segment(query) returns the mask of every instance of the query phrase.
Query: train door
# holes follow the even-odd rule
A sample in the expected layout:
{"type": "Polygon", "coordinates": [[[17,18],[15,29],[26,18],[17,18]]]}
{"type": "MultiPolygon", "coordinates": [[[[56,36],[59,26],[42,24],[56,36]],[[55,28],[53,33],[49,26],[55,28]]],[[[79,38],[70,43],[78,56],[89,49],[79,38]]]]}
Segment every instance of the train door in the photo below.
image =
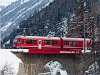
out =
{"type": "Polygon", "coordinates": [[[40,40],[38,40],[38,49],[41,49],[42,41],[40,40]]]}

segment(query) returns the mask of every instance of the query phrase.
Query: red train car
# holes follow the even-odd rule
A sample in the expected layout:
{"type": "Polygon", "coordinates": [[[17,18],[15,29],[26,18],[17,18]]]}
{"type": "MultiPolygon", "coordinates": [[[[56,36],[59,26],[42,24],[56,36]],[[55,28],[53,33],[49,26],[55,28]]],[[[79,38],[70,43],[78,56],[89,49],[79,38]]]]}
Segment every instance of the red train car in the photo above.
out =
{"type": "MultiPolygon", "coordinates": [[[[25,48],[29,49],[28,53],[37,54],[81,54],[83,53],[84,39],[82,38],[66,38],[52,37],[47,37],[33,36],[17,36],[13,41],[13,47],[16,48],[25,48]]],[[[86,39],[85,43],[86,41],[86,50],[90,49],[90,39],[86,39]]]]}
{"type": "MultiPolygon", "coordinates": [[[[63,51],[62,49],[61,53],[69,53],[76,54],[80,54],[84,53],[84,38],[62,38],[63,40],[63,44],[62,42],[63,46],[63,51]]],[[[90,52],[91,47],[91,43],[90,39],[85,39],[85,46],[86,44],[85,49],[86,52],[90,52]]]]}

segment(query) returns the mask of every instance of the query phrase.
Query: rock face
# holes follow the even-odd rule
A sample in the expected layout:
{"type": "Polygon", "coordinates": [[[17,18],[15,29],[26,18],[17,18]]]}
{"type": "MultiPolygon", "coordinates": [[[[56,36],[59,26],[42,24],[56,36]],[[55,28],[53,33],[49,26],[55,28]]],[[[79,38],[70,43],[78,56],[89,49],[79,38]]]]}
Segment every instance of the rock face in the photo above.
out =
{"type": "Polygon", "coordinates": [[[19,63],[19,67],[17,75],[25,75],[24,66],[22,63],[19,63]]]}
{"type": "Polygon", "coordinates": [[[53,67],[49,67],[52,68],[52,69],[51,70],[51,72],[50,70],[50,69],[46,69],[44,66],[49,62],[52,61],[57,61],[58,62],[64,67],[60,69],[60,72],[57,72],[57,75],[59,75],[58,73],[62,72],[60,73],[65,73],[67,70],[68,75],[84,75],[84,69],[85,71],[88,67],[88,66],[93,58],[93,55],[87,55],[86,54],[85,59],[81,58],[83,56],[68,55],[40,55],[36,54],[32,55],[33,54],[29,54],[23,53],[25,54],[21,53],[14,53],[20,58],[21,58],[24,64],[25,70],[25,74],[28,75],[37,75],[41,74],[39,75],[43,74],[48,73],[48,74],[49,75],[49,73],[53,72],[55,70],[58,69],[57,67],[54,69],[55,66],[56,65],[55,63],[55,62],[54,63],[55,65],[52,66],[53,67]],[[53,70],[52,72],[52,70],[53,69],[53,70]]]}
{"type": "Polygon", "coordinates": [[[44,67],[50,70],[51,75],[59,75],[57,74],[64,75],[68,75],[67,71],[62,69],[64,68],[63,67],[59,62],[55,61],[51,61],[47,63],[44,67]]]}

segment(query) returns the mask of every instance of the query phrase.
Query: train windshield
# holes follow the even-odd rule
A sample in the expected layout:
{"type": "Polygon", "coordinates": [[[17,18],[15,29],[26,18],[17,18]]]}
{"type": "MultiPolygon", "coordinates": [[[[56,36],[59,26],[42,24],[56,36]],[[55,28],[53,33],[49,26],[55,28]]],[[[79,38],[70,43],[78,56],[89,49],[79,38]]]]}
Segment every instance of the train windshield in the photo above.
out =
{"type": "Polygon", "coordinates": [[[14,38],[13,42],[17,42],[18,38],[19,37],[15,37],[15,40],[14,38]]]}

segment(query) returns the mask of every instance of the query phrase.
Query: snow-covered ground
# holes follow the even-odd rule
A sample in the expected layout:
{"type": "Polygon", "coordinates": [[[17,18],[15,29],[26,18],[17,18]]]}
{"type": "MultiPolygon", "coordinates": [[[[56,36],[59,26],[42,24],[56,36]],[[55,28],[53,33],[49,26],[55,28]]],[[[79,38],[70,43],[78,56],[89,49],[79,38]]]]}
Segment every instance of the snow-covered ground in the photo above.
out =
{"type": "Polygon", "coordinates": [[[94,63],[92,63],[89,67],[87,71],[85,71],[85,75],[100,75],[100,69],[99,65],[97,61],[94,61],[94,63]]]}
{"type": "Polygon", "coordinates": [[[22,63],[22,61],[15,55],[9,51],[5,50],[1,50],[0,48],[0,75],[1,75],[2,72],[4,75],[10,75],[14,74],[12,75],[17,75],[19,67],[19,63],[22,63]],[[11,74],[11,73],[12,73],[13,74],[11,74]]]}
{"type": "Polygon", "coordinates": [[[0,5],[2,5],[7,6],[13,2],[17,1],[15,0],[0,0],[0,5]]]}
{"type": "Polygon", "coordinates": [[[45,68],[50,70],[50,72],[43,73],[37,74],[40,75],[45,75],[43,74],[48,75],[46,74],[54,75],[58,75],[58,73],[61,75],[68,75],[67,71],[62,69],[63,67],[59,62],[55,61],[51,61],[49,62],[44,66],[45,68]]]}

